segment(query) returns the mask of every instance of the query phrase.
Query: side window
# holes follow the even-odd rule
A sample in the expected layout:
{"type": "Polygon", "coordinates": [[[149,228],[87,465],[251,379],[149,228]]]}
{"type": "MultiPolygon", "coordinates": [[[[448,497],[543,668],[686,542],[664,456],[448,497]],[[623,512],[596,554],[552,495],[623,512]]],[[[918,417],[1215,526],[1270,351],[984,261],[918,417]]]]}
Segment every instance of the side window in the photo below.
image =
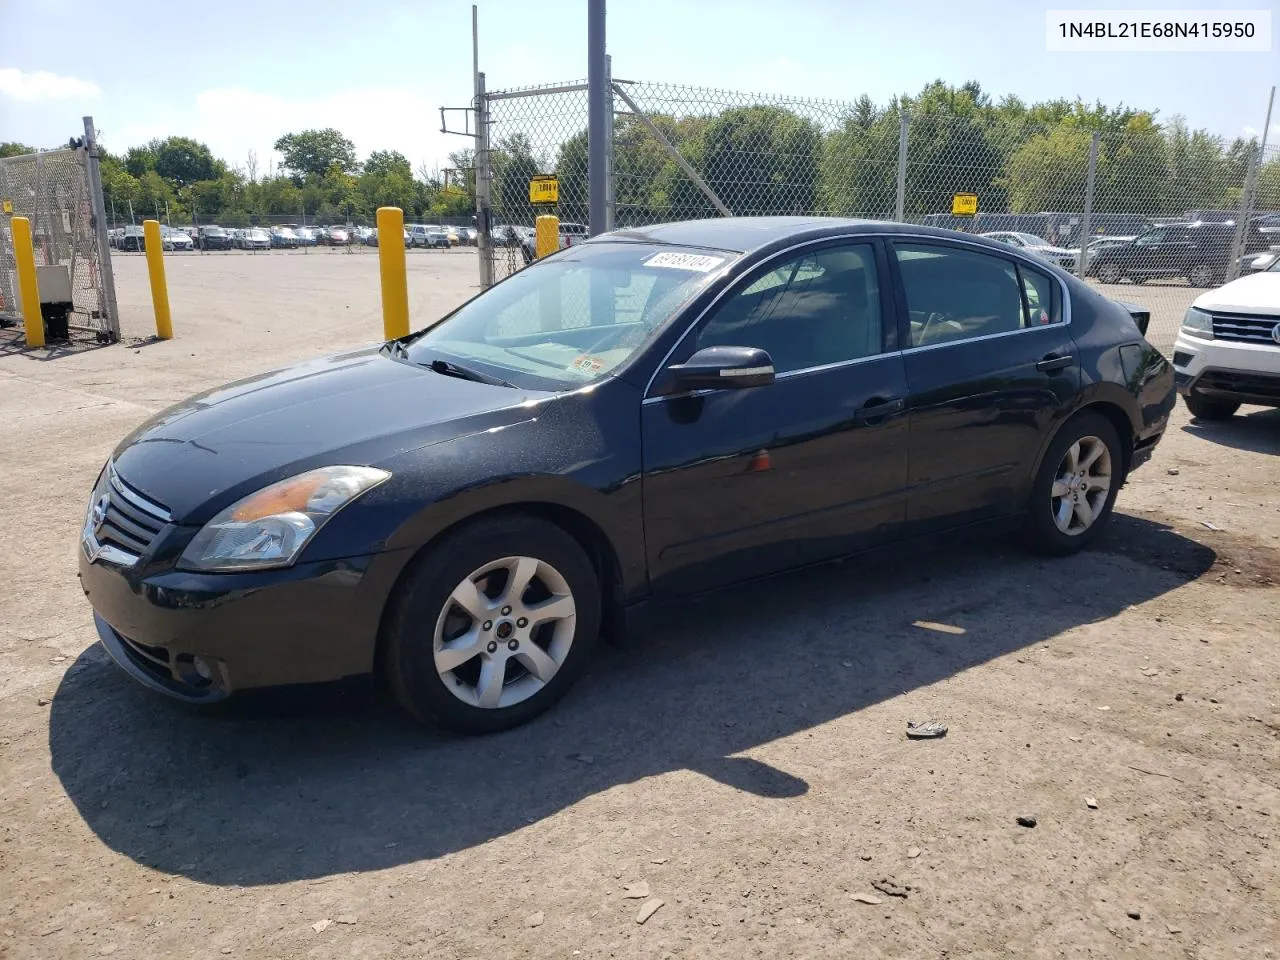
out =
{"type": "Polygon", "coordinates": [[[1025,322],[1022,295],[1016,270],[1010,261],[965,249],[935,245],[906,243],[893,245],[902,276],[909,314],[911,346],[923,346],[1015,331],[1024,328],[1025,322]]]}
{"type": "Polygon", "coordinates": [[[1021,278],[1028,315],[1026,326],[1037,326],[1060,322],[1061,318],[1060,299],[1056,294],[1056,283],[1051,277],[1020,263],[1017,268],[1021,278]]]}
{"type": "Polygon", "coordinates": [[[771,355],[777,374],[875,355],[882,351],[882,313],[874,250],[868,243],[828,247],[786,261],[753,278],[720,306],[697,335],[697,348],[734,345],[763,348],[771,355]]]}

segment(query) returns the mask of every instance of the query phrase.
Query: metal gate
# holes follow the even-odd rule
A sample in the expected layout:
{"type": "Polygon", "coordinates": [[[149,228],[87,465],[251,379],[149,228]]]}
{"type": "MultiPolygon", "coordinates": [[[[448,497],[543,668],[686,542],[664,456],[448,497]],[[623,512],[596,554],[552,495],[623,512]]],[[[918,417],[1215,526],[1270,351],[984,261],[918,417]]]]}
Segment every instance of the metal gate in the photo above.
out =
{"type": "Polygon", "coordinates": [[[0,159],[0,201],[3,205],[3,231],[0,235],[0,320],[21,321],[21,316],[11,222],[12,216],[26,216],[31,223],[36,266],[65,265],[72,290],[72,312],[68,320],[71,331],[107,342],[119,339],[119,323],[104,222],[98,214],[102,201],[96,154],[91,141],[89,147],[55,150],[0,159]]]}

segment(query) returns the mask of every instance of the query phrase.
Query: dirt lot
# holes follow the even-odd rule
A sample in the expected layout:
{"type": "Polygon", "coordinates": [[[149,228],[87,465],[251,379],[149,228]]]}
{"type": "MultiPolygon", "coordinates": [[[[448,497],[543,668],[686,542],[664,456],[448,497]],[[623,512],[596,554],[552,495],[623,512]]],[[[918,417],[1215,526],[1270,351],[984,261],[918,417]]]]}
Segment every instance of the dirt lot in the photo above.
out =
{"type": "MultiPolygon", "coordinates": [[[[1255,410],[1224,426],[1189,424],[1182,408],[1162,446],[1121,495],[1112,533],[1101,548],[1065,561],[1036,561],[1000,539],[885,563],[849,562],[656,613],[632,648],[605,651],[581,686],[552,714],[509,734],[469,742],[405,726],[357,683],[308,697],[275,695],[205,715],[157,698],[124,677],[99,650],[75,574],[75,541],[90,484],[115,441],[152,411],[198,388],[378,337],[376,257],[320,255],[172,257],[169,274],[177,340],[48,353],[23,351],[11,331],[0,333],[0,448],[8,493],[0,515],[0,957],[34,957],[943,957],[1265,957],[1280,946],[1280,707],[1280,589],[1280,414],[1255,410]],[[905,722],[936,717],[951,725],[945,740],[907,742],[905,722]],[[639,883],[664,905],[643,924],[637,922],[639,883]]],[[[474,253],[411,255],[412,314],[425,319],[475,291],[474,253]]],[[[141,257],[115,258],[127,338],[148,333],[147,290],[141,257]]],[[[1157,320],[1155,338],[1167,347],[1182,309],[1173,303],[1157,320]]]]}

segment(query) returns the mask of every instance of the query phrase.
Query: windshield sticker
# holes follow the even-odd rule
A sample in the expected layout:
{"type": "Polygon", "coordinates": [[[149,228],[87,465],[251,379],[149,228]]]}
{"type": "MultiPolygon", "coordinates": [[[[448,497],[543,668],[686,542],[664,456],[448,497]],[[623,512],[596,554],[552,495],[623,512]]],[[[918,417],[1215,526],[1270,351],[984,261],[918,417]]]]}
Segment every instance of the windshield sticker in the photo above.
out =
{"type": "Polygon", "coordinates": [[[669,268],[701,272],[709,272],[723,263],[725,258],[716,256],[669,252],[662,252],[652,256],[644,262],[644,266],[669,268]]]}
{"type": "Polygon", "coordinates": [[[580,355],[572,360],[569,365],[570,369],[583,375],[588,376],[592,376],[600,372],[603,367],[603,361],[599,358],[587,355],[580,355]]]}

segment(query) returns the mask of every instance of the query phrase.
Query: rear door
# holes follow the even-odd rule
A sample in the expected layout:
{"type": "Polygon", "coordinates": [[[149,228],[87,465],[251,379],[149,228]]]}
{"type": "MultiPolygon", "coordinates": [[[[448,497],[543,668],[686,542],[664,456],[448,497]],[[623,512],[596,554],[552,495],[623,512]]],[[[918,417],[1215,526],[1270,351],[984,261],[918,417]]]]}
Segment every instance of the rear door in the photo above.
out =
{"type": "Polygon", "coordinates": [[[895,240],[892,264],[898,274],[904,324],[900,329],[909,395],[909,454],[907,518],[910,534],[1016,511],[1024,497],[1034,463],[1048,430],[1070,410],[1079,385],[1079,368],[1069,327],[1063,286],[1044,268],[982,248],[943,241],[895,240]]]}
{"type": "Polygon", "coordinates": [[[1163,228],[1159,241],[1150,247],[1150,266],[1147,271],[1147,276],[1158,277],[1184,276],[1195,251],[1189,230],[1186,226],[1172,225],[1163,228]]]}

